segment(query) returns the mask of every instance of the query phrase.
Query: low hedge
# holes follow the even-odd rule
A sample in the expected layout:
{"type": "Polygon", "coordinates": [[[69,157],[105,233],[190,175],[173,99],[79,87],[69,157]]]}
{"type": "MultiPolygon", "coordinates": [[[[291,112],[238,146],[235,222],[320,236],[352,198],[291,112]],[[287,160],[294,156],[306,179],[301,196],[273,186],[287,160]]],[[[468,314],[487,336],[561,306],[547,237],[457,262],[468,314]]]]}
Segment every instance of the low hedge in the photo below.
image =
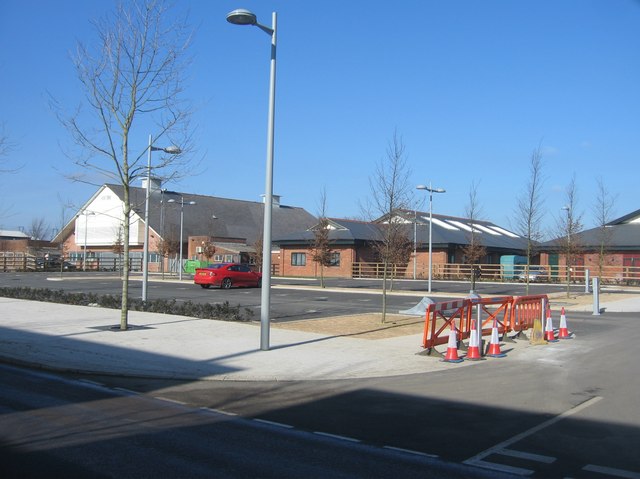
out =
{"type": "MultiPolygon", "coordinates": [[[[212,319],[228,321],[252,321],[254,314],[253,310],[239,306],[231,306],[227,300],[223,304],[194,303],[190,301],[177,303],[175,299],[169,300],[161,299],[149,300],[145,302],[136,298],[129,298],[128,305],[130,311],[142,311],[193,317],[204,319],[212,319]]],[[[40,289],[25,287],[0,287],[0,296],[19,299],[75,305],[90,306],[96,306],[113,309],[121,309],[121,295],[100,295],[93,293],[74,293],[61,290],[40,289]]]]}

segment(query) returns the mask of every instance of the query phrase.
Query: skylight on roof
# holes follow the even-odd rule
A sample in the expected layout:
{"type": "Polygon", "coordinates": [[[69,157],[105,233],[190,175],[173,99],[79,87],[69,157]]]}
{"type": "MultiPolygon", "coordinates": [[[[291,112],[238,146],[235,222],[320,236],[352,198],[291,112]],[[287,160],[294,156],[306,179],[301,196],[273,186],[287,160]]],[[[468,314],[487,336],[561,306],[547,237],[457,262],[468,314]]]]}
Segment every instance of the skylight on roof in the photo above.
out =
{"type": "MultiPolygon", "coordinates": [[[[433,224],[442,227],[446,229],[455,231],[459,231],[459,229],[444,221],[440,220],[436,218],[433,218],[433,224]]],[[[427,217],[422,217],[427,221],[430,219],[427,217]]]]}
{"type": "Polygon", "coordinates": [[[498,232],[487,227],[486,226],[475,223],[473,224],[472,224],[474,228],[476,228],[480,230],[496,236],[501,236],[501,233],[498,232]]]}
{"type": "Polygon", "coordinates": [[[468,225],[455,220],[447,220],[447,222],[459,227],[459,228],[469,232],[472,232],[472,228],[468,225]]]}
{"type": "Polygon", "coordinates": [[[493,225],[489,228],[493,229],[498,232],[513,238],[519,238],[519,236],[509,231],[494,225],[493,225]]]}

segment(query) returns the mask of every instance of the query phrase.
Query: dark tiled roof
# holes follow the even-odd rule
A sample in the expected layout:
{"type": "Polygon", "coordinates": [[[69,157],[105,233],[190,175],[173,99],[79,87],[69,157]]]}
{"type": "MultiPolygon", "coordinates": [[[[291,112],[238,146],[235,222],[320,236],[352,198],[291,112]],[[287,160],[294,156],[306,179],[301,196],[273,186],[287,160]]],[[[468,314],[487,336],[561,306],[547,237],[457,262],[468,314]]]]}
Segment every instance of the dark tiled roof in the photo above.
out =
{"type": "Polygon", "coordinates": [[[630,224],[630,222],[636,220],[640,220],[640,209],[639,209],[621,217],[614,220],[608,223],[609,226],[613,225],[630,224]]]}
{"type": "MultiPolygon", "coordinates": [[[[603,229],[598,227],[583,231],[571,237],[583,248],[588,249],[598,249],[603,242],[609,250],[629,250],[640,251],[640,223],[629,223],[607,226],[603,229]]],[[[556,250],[563,238],[557,238],[543,244],[543,249],[556,250]]]]}
{"type": "MultiPolygon", "coordinates": [[[[444,215],[433,214],[433,224],[432,229],[433,239],[432,244],[439,248],[468,244],[470,237],[471,222],[467,219],[444,215]]],[[[484,220],[474,220],[475,230],[480,240],[482,245],[490,249],[516,252],[520,252],[526,249],[526,240],[506,229],[484,220]]],[[[367,222],[330,218],[333,228],[329,235],[330,240],[338,242],[373,241],[379,240],[382,236],[381,227],[382,219],[372,222],[367,222]]],[[[407,237],[413,240],[414,228],[414,220],[416,225],[415,229],[417,245],[424,248],[429,242],[429,213],[401,210],[394,216],[402,218],[406,229],[407,237]]],[[[292,244],[311,241],[313,237],[312,231],[297,231],[292,234],[274,239],[281,244],[292,244]]]]}
{"type": "MultiPolygon", "coordinates": [[[[263,203],[179,192],[154,190],[150,195],[149,226],[162,236],[160,215],[164,210],[164,228],[166,237],[171,229],[177,232],[180,222],[180,202],[184,198],[183,237],[203,235],[210,235],[216,238],[229,238],[246,239],[247,244],[253,244],[262,235],[263,225],[263,203]],[[195,201],[196,205],[189,205],[189,201],[195,201]],[[214,214],[217,219],[211,219],[214,214]]],[[[315,217],[302,208],[282,205],[274,207],[272,214],[272,238],[311,227],[318,221],[315,217]]],[[[145,200],[145,188],[130,187],[130,201],[137,214],[144,218],[145,200]]],[[[107,186],[123,200],[123,186],[110,184],[107,186]]]]}
{"type": "MultiPolygon", "coordinates": [[[[640,251],[640,210],[637,210],[614,220],[606,224],[604,228],[598,227],[585,230],[572,236],[581,247],[587,249],[598,249],[603,242],[609,250],[629,250],[640,251]]],[[[560,244],[564,241],[564,237],[560,237],[546,242],[541,245],[545,250],[556,250],[560,244]]]]}

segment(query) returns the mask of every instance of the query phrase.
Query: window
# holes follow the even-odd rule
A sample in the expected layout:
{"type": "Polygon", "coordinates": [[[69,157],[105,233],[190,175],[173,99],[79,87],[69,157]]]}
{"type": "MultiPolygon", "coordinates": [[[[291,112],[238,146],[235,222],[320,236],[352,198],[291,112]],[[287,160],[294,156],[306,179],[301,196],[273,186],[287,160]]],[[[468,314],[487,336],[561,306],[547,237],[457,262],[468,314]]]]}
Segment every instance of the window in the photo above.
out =
{"type": "Polygon", "coordinates": [[[329,262],[329,266],[340,266],[340,253],[338,252],[332,252],[331,254],[330,252],[329,262]]]}
{"type": "Polygon", "coordinates": [[[223,260],[223,256],[219,254],[215,254],[214,257],[214,262],[219,263],[221,263],[223,260]]]}
{"type": "Polygon", "coordinates": [[[232,254],[228,254],[226,255],[225,256],[225,262],[229,263],[233,262],[233,256],[232,254]]]}
{"type": "Polygon", "coordinates": [[[306,264],[306,253],[292,253],[291,256],[291,265],[294,266],[305,266],[306,264]]]}

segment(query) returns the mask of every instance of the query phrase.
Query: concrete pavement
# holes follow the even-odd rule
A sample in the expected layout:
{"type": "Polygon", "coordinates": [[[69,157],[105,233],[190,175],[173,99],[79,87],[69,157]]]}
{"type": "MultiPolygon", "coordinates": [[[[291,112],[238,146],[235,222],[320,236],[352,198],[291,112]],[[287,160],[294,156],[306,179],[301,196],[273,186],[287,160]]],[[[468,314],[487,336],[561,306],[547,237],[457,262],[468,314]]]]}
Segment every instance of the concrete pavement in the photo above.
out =
{"type": "MultiPolygon", "coordinates": [[[[416,355],[421,349],[421,334],[374,340],[327,335],[270,327],[270,351],[259,350],[260,322],[240,323],[198,319],[153,313],[129,312],[130,331],[120,331],[118,327],[120,312],[116,310],[20,300],[0,297],[0,359],[16,363],[57,370],[130,376],[198,380],[257,380],[276,381],[345,379],[392,376],[437,371],[480,364],[467,361],[457,364],[443,363],[436,358],[416,355]]],[[[600,304],[605,311],[640,312],[640,295],[620,301],[600,304]]],[[[524,341],[519,341],[508,354],[517,354],[530,346],[524,341]]],[[[582,305],[583,310],[590,311],[591,305],[582,305]]]]}

